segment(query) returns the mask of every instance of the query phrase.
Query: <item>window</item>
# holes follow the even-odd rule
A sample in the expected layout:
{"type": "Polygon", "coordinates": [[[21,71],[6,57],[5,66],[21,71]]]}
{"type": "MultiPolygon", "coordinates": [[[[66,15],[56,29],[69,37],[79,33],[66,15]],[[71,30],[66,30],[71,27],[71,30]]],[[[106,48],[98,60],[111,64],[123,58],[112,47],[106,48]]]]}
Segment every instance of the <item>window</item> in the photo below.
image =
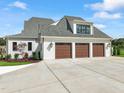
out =
{"type": "Polygon", "coordinates": [[[32,51],[32,42],[28,42],[28,51],[32,51]]]}
{"type": "Polygon", "coordinates": [[[13,51],[17,51],[17,42],[13,42],[13,51]]]}
{"type": "Polygon", "coordinates": [[[90,34],[91,29],[90,25],[83,25],[77,24],[76,28],[77,30],[77,34],[90,34]]]}

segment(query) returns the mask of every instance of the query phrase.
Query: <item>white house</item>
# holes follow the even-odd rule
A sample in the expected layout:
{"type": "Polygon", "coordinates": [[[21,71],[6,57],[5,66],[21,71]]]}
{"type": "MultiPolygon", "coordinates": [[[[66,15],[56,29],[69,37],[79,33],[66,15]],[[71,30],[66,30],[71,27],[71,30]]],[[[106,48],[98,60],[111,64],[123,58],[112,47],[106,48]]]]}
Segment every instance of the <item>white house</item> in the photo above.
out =
{"type": "Polygon", "coordinates": [[[15,53],[20,53],[20,51],[27,52],[31,57],[32,53],[33,52],[40,53],[40,57],[44,60],[49,59],[56,59],[71,58],[75,59],[76,58],[81,58],[88,57],[86,58],[97,57],[107,57],[111,56],[111,42],[112,38],[107,35],[95,27],[94,26],[92,22],[88,22],[79,17],[68,16],[64,16],[63,18],[56,22],[55,22],[51,19],[41,18],[37,18],[33,17],[27,21],[24,22],[24,29],[20,34],[9,36],[6,37],[7,43],[7,53],[12,55],[13,57],[15,53]],[[21,50],[18,50],[17,47],[20,44],[25,44],[25,49],[21,50]]]}

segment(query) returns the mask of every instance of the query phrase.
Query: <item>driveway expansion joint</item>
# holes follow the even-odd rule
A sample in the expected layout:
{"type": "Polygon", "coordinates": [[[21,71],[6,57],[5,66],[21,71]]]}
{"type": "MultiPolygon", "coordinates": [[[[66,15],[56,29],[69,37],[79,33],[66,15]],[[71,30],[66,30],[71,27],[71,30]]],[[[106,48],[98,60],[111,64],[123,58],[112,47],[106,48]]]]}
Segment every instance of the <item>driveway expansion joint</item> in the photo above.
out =
{"type": "MultiPolygon", "coordinates": [[[[78,66],[80,67],[96,73],[100,75],[107,77],[108,78],[115,81],[120,83],[119,83],[124,84],[124,82],[120,81],[121,80],[116,79],[104,74],[96,71],[92,69],[88,68],[84,66],[81,66],[82,65],[76,64],[78,66]]],[[[75,64],[75,63],[74,63],[75,64]]]]}
{"type": "Polygon", "coordinates": [[[68,93],[72,93],[71,92],[64,84],[54,72],[48,65],[44,62],[45,65],[52,74],[59,82],[64,88],[68,93]]]}

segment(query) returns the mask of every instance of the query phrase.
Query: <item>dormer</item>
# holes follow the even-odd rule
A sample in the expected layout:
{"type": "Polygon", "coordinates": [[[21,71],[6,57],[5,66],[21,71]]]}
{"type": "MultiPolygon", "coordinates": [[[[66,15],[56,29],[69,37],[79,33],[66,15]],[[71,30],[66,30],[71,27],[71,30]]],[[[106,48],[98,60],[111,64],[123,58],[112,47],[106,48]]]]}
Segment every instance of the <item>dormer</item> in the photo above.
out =
{"type": "Polygon", "coordinates": [[[83,20],[73,20],[73,34],[77,34],[88,35],[93,35],[93,23],[91,22],[87,22],[83,20]]]}

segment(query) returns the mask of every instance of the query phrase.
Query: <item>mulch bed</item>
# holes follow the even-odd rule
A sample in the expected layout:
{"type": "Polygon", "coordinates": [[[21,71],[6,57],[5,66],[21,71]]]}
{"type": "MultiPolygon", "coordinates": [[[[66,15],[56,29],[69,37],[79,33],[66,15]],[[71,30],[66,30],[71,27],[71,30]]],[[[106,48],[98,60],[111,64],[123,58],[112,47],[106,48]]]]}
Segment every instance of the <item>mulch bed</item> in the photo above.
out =
{"type": "Polygon", "coordinates": [[[36,63],[41,61],[42,60],[38,60],[28,59],[16,59],[18,60],[14,59],[0,59],[1,62],[27,62],[36,63]]]}

